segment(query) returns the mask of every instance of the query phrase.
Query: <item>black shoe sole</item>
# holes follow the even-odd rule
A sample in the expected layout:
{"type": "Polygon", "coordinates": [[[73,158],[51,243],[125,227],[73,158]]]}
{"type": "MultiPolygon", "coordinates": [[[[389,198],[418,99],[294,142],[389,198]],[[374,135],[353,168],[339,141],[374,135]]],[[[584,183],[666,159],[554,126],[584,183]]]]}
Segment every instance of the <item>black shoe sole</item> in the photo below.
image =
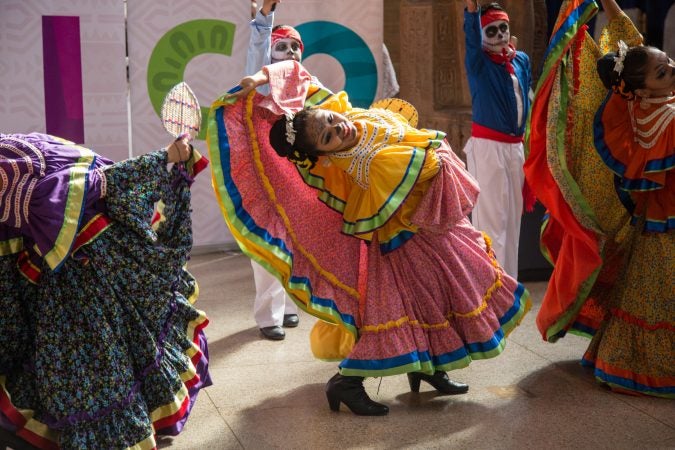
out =
{"type": "Polygon", "coordinates": [[[299,319],[296,314],[295,319],[291,320],[284,320],[283,323],[283,327],[288,328],[294,328],[298,326],[299,324],[299,319]]]}
{"type": "Polygon", "coordinates": [[[411,391],[416,393],[419,392],[420,388],[421,381],[424,381],[435,389],[436,389],[438,395],[460,395],[468,393],[469,389],[469,385],[459,386],[450,386],[452,387],[437,385],[432,381],[434,380],[425,379],[415,373],[408,373],[407,375],[411,391]]]}
{"type": "Polygon", "coordinates": [[[285,334],[269,334],[264,331],[260,328],[260,332],[263,337],[269,340],[273,340],[277,341],[286,339],[285,338],[285,334]]]}

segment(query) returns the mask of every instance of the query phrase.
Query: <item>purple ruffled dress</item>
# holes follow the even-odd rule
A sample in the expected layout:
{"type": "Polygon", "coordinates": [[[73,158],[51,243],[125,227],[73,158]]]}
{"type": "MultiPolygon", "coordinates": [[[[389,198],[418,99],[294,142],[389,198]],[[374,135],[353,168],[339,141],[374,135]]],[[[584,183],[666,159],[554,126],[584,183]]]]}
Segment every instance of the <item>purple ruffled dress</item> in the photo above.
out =
{"type": "Polygon", "coordinates": [[[199,390],[211,383],[208,373],[208,355],[203,328],[209,322],[204,313],[192,307],[197,295],[196,280],[184,269],[192,244],[189,186],[193,176],[208,163],[198,155],[187,164],[187,173],[176,165],[168,172],[166,152],[158,151],[115,164],[87,149],[49,135],[35,133],[26,135],[0,135],[0,310],[0,425],[40,448],[98,448],[155,447],[155,433],[176,434],[181,430],[199,390]],[[151,226],[155,204],[161,199],[165,220],[151,226]]]}

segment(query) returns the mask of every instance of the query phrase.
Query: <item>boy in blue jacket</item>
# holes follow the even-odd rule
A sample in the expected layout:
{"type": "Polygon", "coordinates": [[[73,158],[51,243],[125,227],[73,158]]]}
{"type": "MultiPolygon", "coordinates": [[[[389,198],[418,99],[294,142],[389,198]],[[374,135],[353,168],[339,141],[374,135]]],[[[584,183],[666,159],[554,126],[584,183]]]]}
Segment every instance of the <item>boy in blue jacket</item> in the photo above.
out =
{"type": "Polygon", "coordinates": [[[518,266],[518,251],[521,217],[523,209],[524,159],[523,138],[530,102],[531,71],[529,57],[523,52],[516,50],[510,34],[508,14],[496,2],[479,7],[475,0],[466,0],[464,23],[466,51],[465,63],[472,99],[472,134],[464,148],[467,159],[467,169],[478,181],[481,192],[472,214],[473,226],[489,234],[498,261],[509,275],[517,278],[518,266]]]}

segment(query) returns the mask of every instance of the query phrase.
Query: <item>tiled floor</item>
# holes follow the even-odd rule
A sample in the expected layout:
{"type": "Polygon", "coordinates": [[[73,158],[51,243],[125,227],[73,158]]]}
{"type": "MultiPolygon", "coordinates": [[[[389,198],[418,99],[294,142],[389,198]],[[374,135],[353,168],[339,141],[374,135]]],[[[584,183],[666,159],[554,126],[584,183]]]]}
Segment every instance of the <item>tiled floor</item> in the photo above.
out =
{"type": "Polygon", "coordinates": [[[336,371],[336,364],[314,360],[308,345],[308,333],[315,319],[302,313],[300,327],[288,330],[285,341],[272,342],[262,339],[251,316],[254,291],[251,268],[248,259],[235,251],[193,256],[188,268],[200,282],[200,297],[196,305],[207,312],[211,322],[207,328],[213,385],[201,392],[183,434],[173,438],[160,438],[160,449],[403,449],[675,449],[675,402],[652,398],[640,398],[614,394],[597,385],[589,372],[577,363],[588,341],[571,335],[556,344],[543,343],[533,321],[546,285],[542,281],[528,284],[535,305],[520,327],[513,332],[502,355],[494,359],[474,362],[470,367],[451,373],[452,378],[471,384],[467,395],[448,397],[438,396],[424,383],[421,394],[411,394],[405,375],[366,380],[366,388],[372,398],[390,406],[390,414],[384,417],[362,417],[353,415],[343,406],[339,413],[330,412],[324,393],[324,384],[336,371]]]}
{"type": "Polygon", "coordinates": [[[169,449],[350,449],[437,448],[460,449],[552,449],[567,448],[658,449],[675,448],[675,402],[659,399],[630,397],[609,392],[595,383],[590,373],[577,363],[587,344],[586,339],[570,335],[554,345],[542,341],[533,322],[545,288],[542,282],[528,284],[535,305],[520,327],[513,332],[503,354],[495,359],[475,362],[470,367],[451,373],[452,377],[470,384],[470,392],[464,396],[437,397],[427,384],[419,395],[411,393],[405,375],[366,380],[366,389],[371,397],[390,406],[390,414],[384,417],[361,417],[353,415],[343,406],[339,413],[330,412],[324,393],[324,384],[336,371],[336,364],[314,360],[308,345],[308,333],[315,319],[303,313],[299,328],[287,330],[287,339],[276,343],[262,339],[254,323],[251,310],[254,293],[251,268],[247,258],[237,253],[216,253],[193,257],[189,269],[200,281],[201,295],[197,305],[208,313],[211,322],[207,329],[214,385],[201,393],[184,433],[175,438],[162,440],[159,447],[169,449]]]}

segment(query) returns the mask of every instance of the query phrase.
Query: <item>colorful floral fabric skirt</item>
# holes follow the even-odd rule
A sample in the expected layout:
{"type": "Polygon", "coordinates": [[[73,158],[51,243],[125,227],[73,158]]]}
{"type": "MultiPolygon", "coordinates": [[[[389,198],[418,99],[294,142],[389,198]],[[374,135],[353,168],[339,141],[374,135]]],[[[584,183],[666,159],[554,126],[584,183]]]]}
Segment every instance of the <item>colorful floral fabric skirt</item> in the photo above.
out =
{"type": "Polygon", "coordinates": [[[437,152],[442,162],[441,171],[436,175],[412,219],[420,228],[414,236],[393,252],[382,253],[375,241],[368,246],[367,301],[361,305],[359,317],[359,336],[350,354],[339,364],[342,375],[378,376],[420,371],[431,373],[437,370],[453,370],[468,366],[472,360],[485,359],[499,355],[505,347],[506,337],[520,322],[530,307],[529,292],[500,267],[490,246],[490,238],[473,227],[465,215],[471,197],[461,180],[467,176],[462,163],[445,143],[437,152]]]}
{"type": "Polygon", "coordinates": [[[632,238],[632,248],[614,286],[604,293],[602,303],[605,319],[595,333],[582,361],[585,365],[592,366],[597,380],[618,392],[675,398],[675,284],[675,233],[645,233],[635,229],[632,238]]]}
{"type": "MultiPolygon", "coordinates": [[[[563,5],[552,36],[530,116],[529,157],[525,164],[526,176],[536,195],[548,210],[548,218],[542,229],[542,248],[555,267],[537,317],[537,324],[544,339],[553,343],[570,331],[593,339],[581,362],[593,367],[596,378],[616,391],[670,397],[675,395],[675,366],[672,359],[675,346],[674,238],[672,230],[661,234],[640,232],[645,223],[631,227],[631,215],[625,207],[629,189],[620,188],[614,173],[628,158],[606,151],[613,147],[619,149],[635,143],[632,136],[612,139],[613,146],[600,145],[607,133],[593,121],[602,118],[608,93],[597,75],[596,62],[605,53],[616,50],[616,41],[623,40],[630,46],[641,45],[642,36],[626,15],[618,15],[603,29],[597,44],[586,31],[584,24],[596,13],[597,4],[582,0],[566,0],[563,5]]],[[[670,167],[662,150],[673,150],[671,145],[649,151],[639,150],[632,155],[667,161],[647,176],[665,177],[663,172],[670,167]]],[[[623,114],[616,115],[624,132],[632,133],[629,111],[625,109],[623,114]]],[[[661,195],[651,184],[645,194],[655,199],[661,195]]],[[[667,229],[667,220],[662,220],[662,226],[651,229],[667,229]]],[[[658,203],[667,208],[671,205],[666,201],[658,203]]]]}
{"type": "Polygon", "coordinates": [[[547,211],[542,227],[541,250],[553,266],[553,271],[536,320],[542,338],[554,343],[568,332],[586,334],[589,326],[594,327],[598,320],[590,290],[597,283],[612,283],[614,275],[611,265],[603,263],[612,258],[629,227],[629,217],[615,193],[614,176],[606,167],[595,148],[593,120],[608,91],[597,76],[596,61],[605,53],[616,50],[616,41],[623,40],[630,46],[641,44],[642,36],[626,15],[618,15],[603,29],[598,43],[586,32],[585,24],[598,11],[596,2],[581,0],[566,0],[560,12],[538,84],[530,115],[529,134],[526,146],[529,153],[524,166],[527,182],[547,211]]]}
{"type": "Polygon", "coordinates": [[[167,173],[165,153],[158,152],[111,166],[105,170],[108,186],[106,205],[112,224],[75,252],[57,273],[44,268],[37,286],[19,279],[12,258],[1,259],[0,335],[0,410],[4,416],[0,423],[39,448],[155,448],[155,434],[176,434],[182,428],[199,389],[210,384],[206,341],[202,329],[209,322],[204,314],[192,306],[198,291],[196,282],[184,268],[192,244],[189,182],[174,169],[167,173]],[[164,204],[164,219],[155,230],[149,224],[154,203],[161,199],[164,204]]]}
{"type": "Polygon", "coordinates": [[[214,188],[228,226],[243,251],[278,277],[291,297],[307,312],[340,328],[342,333],[333,333],[332,329],[312,333],[312,349],[319,358],[328,360],[341,359],[340,370],[344,375],[379,376],[418,371],[450,370],[467,366],[471,360],[497,356],[504,348],[506,335],[520,322],[530,305],[527,291],[500,268],[481,233],[472,228],[467,219],[478,193],[475,183],[446,142],[435,152],[443,161],[441,171],[434,178],[412,217],[421,230],[398,248],[386,254],[381,253],[377,240],[373,240],[364,252],[364,241],[342,233],[343,216],[318,199],[319,191],[304,183],[295,166],[274,152],[267,137],[276,117],[255,105],[261,99],[257,95],[244,102],[215,104],[211,111],[208,142],[213,169],[214,188]],[[340,349],[334,351],[331,344],[340,341],[340,349]]]}

